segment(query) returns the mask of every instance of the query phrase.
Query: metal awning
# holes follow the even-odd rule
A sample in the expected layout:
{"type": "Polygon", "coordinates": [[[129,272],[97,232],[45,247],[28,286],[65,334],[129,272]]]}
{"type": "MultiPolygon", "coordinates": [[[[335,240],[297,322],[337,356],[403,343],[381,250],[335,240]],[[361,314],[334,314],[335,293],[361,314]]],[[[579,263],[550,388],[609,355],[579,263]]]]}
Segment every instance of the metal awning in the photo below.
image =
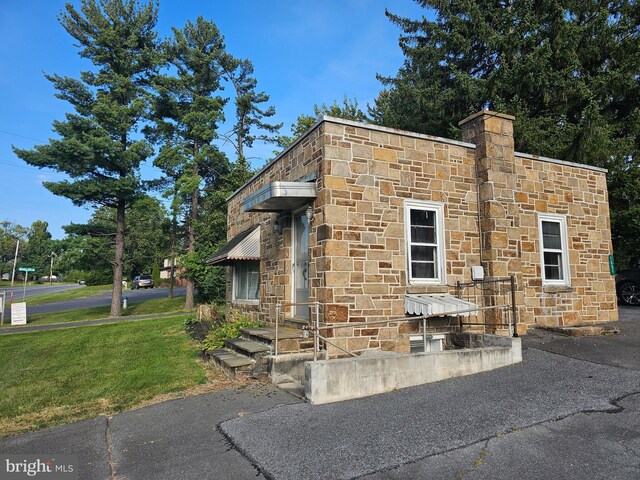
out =
{"type": "Polygon", "coordinates": [[[237,261],[260,260],[260,226],[258,225],[242,232],[234,237],[217,252],[212,258],[207,261],[207,265],[230,265],[237,261]]]}
{"type": "Polygon", "coordinates": [[[254,193],[246,197],[243,201],[243,206],[245,211],[259,211],[274,212],[295,210],[309,203],[317,197],[315,182],[291,182],[277,181],[271,183],[254,193]]]}
{"type": "Polygon", "coordinates": [[[457,298],[448,294],[409,294],[405,296],[405,311],[410,314],[423,315],[456,316],[469,316],[472,311],[478,308],[477,304],[457,298]]]}

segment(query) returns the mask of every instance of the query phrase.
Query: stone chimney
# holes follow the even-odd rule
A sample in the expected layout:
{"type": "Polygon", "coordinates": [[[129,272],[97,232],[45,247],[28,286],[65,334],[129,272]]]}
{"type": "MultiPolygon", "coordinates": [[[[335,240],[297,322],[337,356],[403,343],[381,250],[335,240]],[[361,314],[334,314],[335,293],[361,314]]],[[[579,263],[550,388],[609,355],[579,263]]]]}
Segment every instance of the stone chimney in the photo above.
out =
{"type": "Polygon", "coordinates": [[[514,116],[484,110],[463,120],[458,124],[462,127],[463,141],[476,144],[476,173],[478,182],[479,224],[481,239],[481,256],[486,275],[492,277],[501,277],[520,272],[521,266],[518,243],[520,237],[517,205],[515,201],[516,181],[513,129],[514,116]]]}
{"type": "MultiPolygon", "coordinates": [[[[522,288],[520,233],[518,206],[515,197],[517,186],[513,130],[514,116],[483,110],[459,122],[462,131],[463,141],[476,144],[475,156],[478,193],[479,225],[481,244],[481,261],[484,268],[486,277],[504,277],[515,274],[518,290],[522,288]]],[[[518,304],[523,300],[522,295],[519,291],[518,304]]]]}

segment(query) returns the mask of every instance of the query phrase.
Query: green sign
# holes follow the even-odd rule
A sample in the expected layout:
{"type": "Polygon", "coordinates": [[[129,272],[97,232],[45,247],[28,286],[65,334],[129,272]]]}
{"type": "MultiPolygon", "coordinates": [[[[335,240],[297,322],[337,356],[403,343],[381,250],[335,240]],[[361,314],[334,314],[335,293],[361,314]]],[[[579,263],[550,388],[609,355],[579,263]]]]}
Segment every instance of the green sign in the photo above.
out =
{"type": "Polygon", "coordinates": [[[609,255],[609,262],[610,274],[615,276],[616,272],[614,260],[614,255],[609,255]]]}
{"type": "Polygon", "coordinates": [[[24,272],[32,272],[36,270],[35,268],[29,267],[19,267],[18,270],[24,272]]]}

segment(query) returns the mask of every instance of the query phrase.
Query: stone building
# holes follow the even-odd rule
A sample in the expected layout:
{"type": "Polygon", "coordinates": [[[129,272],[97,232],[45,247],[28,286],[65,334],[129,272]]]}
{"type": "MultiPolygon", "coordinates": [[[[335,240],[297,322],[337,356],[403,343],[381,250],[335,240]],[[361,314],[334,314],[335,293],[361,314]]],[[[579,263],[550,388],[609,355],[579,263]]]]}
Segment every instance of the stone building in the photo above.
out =
{"type": "Polygon", "coordinates": [[[326,332],[336,345],[355,353],[373,349],[408,351],[410,330],[397,323],[357,326],[362,322],[407,317],[407,300],[445,294],[455,299],[457,282],[472,282],[472,267],[483,266],[485,279],[515,275],[518,333],[525,333],[527,326],[564,326],[617,320],[615,285],[607,259],[612,252],[605,169],[514,152],[513,117],[485,110],[460,121],[464,141],[440,138],[329,117],[325,117],[262,170],[228,199],[228,244],[208,263],[228,266],[227,304],[265,322],[273,322],[279,309],[283,316],[305,321],[315,312],[303,303],[317,301],[321,322],[337,327],[326,332]]]}

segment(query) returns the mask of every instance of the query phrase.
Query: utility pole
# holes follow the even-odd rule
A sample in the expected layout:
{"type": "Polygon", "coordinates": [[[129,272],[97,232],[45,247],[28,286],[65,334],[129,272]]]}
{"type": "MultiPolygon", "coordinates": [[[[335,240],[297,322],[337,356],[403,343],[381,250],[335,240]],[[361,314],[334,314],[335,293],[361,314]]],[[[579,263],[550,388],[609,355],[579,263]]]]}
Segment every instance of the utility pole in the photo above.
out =
{"type": "Polygon", "coordinates": [[[14,283],[16,266],[17,262],[18,251],[20,240],[19,242],[19,238],[17,241],[15,254],[13,268],[12,274],[11,285],[13,288],[14,283]]]}
{"type": "Polygon", "coordinates": [[[52,281],[53,265],[54,256],[57,257],[57,255],[53,252],[51,252],[50,270],[49,281],[50,285],[52,285],[52,281]]]}

